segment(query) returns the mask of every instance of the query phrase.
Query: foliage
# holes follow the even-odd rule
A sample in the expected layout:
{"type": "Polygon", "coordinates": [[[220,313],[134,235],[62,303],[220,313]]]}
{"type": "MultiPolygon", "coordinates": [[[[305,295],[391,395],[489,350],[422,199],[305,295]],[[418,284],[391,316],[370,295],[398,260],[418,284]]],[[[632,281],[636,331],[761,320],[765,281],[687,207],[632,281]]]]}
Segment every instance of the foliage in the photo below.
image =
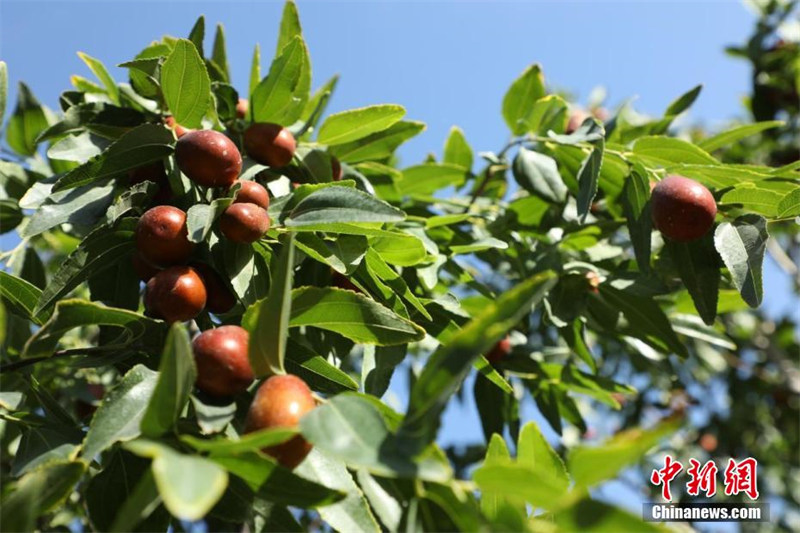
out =
{"type": "MultiPolygon", "coordinates": [[[[788,318],[775,322],[760,312],[764,257],[768,250],[797,276],[800,194],[797,88],[800,84],[798,42],[774,42],[774,33],[793,8],[767,3],[756,33],[746,47],[730,49],[753,63],[755,87],[749,106],[756,123],[736,124],[712,136],[700,130],[677,136],[673,123],[702,94],[699,86],[676,98],[661,117],[644,118],[625,104],[604,122],[590,115],[571,132],[567,124],[578,108],[548,86],[542,66],[532,64],[513,82],[499,107],[512,136],[502,150],[475,154],[463,131],[453,127],[441,157],[402,167],[394,151],[425,128],[399,105],[381,104],[325,115],[337,78],[311,92],[311,62],[294,2],[284,9],[276,54],[262,79],[260,47],[253,56],[247,116],[236,116],[239,94],[231,83],[223,28],[218,25],[210,56],[204,48],[205,21],[201,16],[186,39],[163,37],[125,63],[130,80],[116,83],[99,60],[80,53],[97,82],[76,75],[54,114],[21,83],[3,137],[11,151],[0,163],[0,229],[22,237],[17,248],[2,253],[7,269],[0,273],[2,527],[9,530],[55,529],[77,520],[90,529],[156,531],[203,519],[210,530],[293,531],[323,523],[339,531],[419,530],[610,531],[659,529],[588,490],[620,476],[644,487],[656,449],[682,456],[755,456],[762,465],[763,491],[784,502],[783,528],[798,509],[798,323],[788,318]],[[163,160],[176,206],[190,212],[189,228],[196,256],[222,272],[237,304],[228,312],[170,326],[143,313],[140,283],[131,263],[136,219],[153,204],[158,184],[129,185],[128,170],[163,160]],[[250,245],[227,243],[214,224],[231,197],[193,184],[174,164],[175,133],[164,122],[168,115],[185,127],[223,130],[241,148],[243,131],[252,120],[278,123],[293,132],[300,144],[288,166],[272,169],[246,158],[241,176],[269,187],[271,228],[264,238],[250,245]],[[221,402],[196,391],[190,336],[221,324],[240,324],[250,332],[250,360],[258,378],[288,371],[305,379],[321,400],[295,430],[269,430],[243,435],[244,415],[255,385],[243,396],[221,402]],[[666,242],[652,228],[649,206],[650,184],[671,173],[687,176],[711,189],[720,209],[714,229],[701,240],[682,244],[666,242]],[[472,386],[487,444],[443,450],[436,442],[442,411],[472,386]],[[259,450],[292,439],[298,430],[315,448],[302,465],[292,472],[259,450]],[[410,372],[408,405],[399,410],[384,397],[392,376],[410,372]],[[589,428],[606,418],[622,431],[601,445],[592,441],[589,428]],[[546,424],[521,421],[520,405],[533,401],[546,424]],[[493,346],[508,337],[512,353],[500,360],[486,360],[493,346]],[[344,178],[335,182],[331,157],[340,159],[344,178]]],[[[0,62],[0,120],[6,108],[6,66],[0,62]]]]}

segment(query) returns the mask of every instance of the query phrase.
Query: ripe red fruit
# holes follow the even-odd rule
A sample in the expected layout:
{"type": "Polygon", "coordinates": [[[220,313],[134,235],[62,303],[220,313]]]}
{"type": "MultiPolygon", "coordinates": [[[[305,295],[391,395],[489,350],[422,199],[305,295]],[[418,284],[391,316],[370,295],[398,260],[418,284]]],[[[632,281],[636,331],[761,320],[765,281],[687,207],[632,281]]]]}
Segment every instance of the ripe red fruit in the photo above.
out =
{"type": "Polygon", "coordinates": [[[150,264],[141,257],[138,252],[134,252],[131,257],[133,268],[140,280],[146,282],[160,271],[160,269],[150,264]]]}
{"type": "Polygon", "coordinates": [[[176,144],[175,153],[177,164],[181,171],[191,180],[200,185],[208,187],[228,187],[237,179],[242,167],[242,157],[234,142],[222,133],[212,130],[196,130],[185,134],[176,144]]]}
{"type": "Polygon", "coordinates": [[[341,164],[339,160],[335,156],[331,156],[331,160],[332,180],[335,181],[341,181],[343,174],[341,164]]]}
{"type": "Polygon", "coordinates": [[[681,176],[671,175],[658,182],[652,190],[651,196],[652,218],[655,226],[665,237],[678,242],[688,242],[698,239],[707,233],[713,224],[717,209],[714,197],[708,189],[696,181],[681,176]]]}
{"type": "Polygon", "coordinates": [[[158,273],[148,281],[145,294],[145,306],[149,313],[157,318],[161,318],[169,323],[190,320],[197,316],[205,307],[207,295],[205,287],[199,275],[193,268],[186,266],[173,266],[158,273]]]}
{"type": "Polygon", "coordinates": [[[239,98],[236,107],[236,114],[237,118],[244,119],[247,115],[249,108],[249,104],[248,100],[243,98],[239,98]]]}
{"type": "Polygon", "coordinates": [[[215,314],[221,314],[230,311],[236,303],[236,298],[217,271],[212,267],[204,263],[194,261],[191,265],[199,274],[205,286],[207,295],[206,309],[215,314]]]}
{"type": "Polygon", "coordinates": [[[338,272],[334,271],[332,275],[331,285],[334,287],[359,293],[363,292],[356,285],[351,282],[349,278],[342,274],[338,272]]]}
{"type": "MultiPolygon", "coordinates": [[[[269,378],[260,386],[249,409],[245,424],[245,433],[269,428],[296,428],[301,417],[316,407],[311,391],[303,380],[293,375],[277,375],[269,378]]],[[[267,454],[273,457],[282,465],[291,469],[299,465],[313,447],[299,434],[286,442],[263,450],[267,454]]]]}
{"type": "Polygon", "coordinates": [[[190,255],[195,245],[189,241],[186,223],[186,213],[178,208],[167,205],[154,207],[145,212],[139,220],[135,232],[135,241],[138,252],[145,261],[156,266],[168,266],[185,262],[190,255]]]}
{"type": "Polygon", "coordinates": [[[497,342],[491,350],[485,356],[488,361],[493,364],[498,363],[511,353],[511,344],[509,338],[507,337],[497,342]]]}
{"type": "Polygon", "coordinates": [[[238,326],[230,325],[204,331],[192,341],[192,348],[197,370],[196,384],[199,389],[211,395],[220,397],[231,396],[245,391],[254,380],[254,375],[248,359],[248,349],[249,335],[247,331],[238,326]]]}
{"type": "Polygon", "coordinates": [[[245,130],[243,139],[245,150],[251,158],[259,163],[273,167],[282,167],[291,162],[296,149],[296,141],[292,133],[278,124],[270,123],[254,123],[245,130]]]}
{"type": "Polygon", "coordinates": [[[165,123],[168,127],[174,131],[177,138],[179,139],[192,130],[186,128],[182,126],[176,122],[173,116],[167,116],[165,119],[165,123]]]}
{"type": "Polygon", "coordinates": [[[223,235],[228,239],[234,242],[247,244],[257,241],[269,230],[270,222],[267,211],[257,205],[250,203],[234,203],[225,210],[220,218],[219,227],[223,235]]]}
{"type": "Polygon", "coordinates": [[[257,205],[266,210],[269,206],[269,194],[266,188],[254,181],[245,181],[237,180],[241,185],[241,187],[235,196],[234,203],[249,203],[257,205]]]}

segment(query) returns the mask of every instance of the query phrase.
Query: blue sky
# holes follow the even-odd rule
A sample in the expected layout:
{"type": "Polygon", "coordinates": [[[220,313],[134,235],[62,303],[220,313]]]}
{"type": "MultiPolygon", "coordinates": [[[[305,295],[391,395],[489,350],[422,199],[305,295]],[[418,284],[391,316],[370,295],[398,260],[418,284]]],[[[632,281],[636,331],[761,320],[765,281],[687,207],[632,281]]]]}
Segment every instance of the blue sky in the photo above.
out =
{"type": "MultiPolygon", "coordinates": [[[[748,92],[750,71],[745,63],[725,57],[723,47],[744,41],[753,27],[753,16],[739,1],[543,2],[316,2],[299,0],[298,5],[312,59],[315,88],[336,72],[343,77],[329,109],[334,111],[378,103],[399,103],[407,107],[409,118],[425,121],[429,130],[403,147],[400,154],[407,164],[419,161],[429,151],[440,152],[450,125],[459,124],[475,150],[498,150],[509,136],[499,114],[502,96],[513,79],[530,63],[540,62],[550,86],[569,90],[582,102],[596,85],[604,85],[612,105],[634,96],[638,110],[654,114],[661,113],[671,100],[700,82],[705,89],[687,118],[714,127],[742,114],[741,99],[748,92]]],[[[25,80],[44,104],[56,108],[58,94],[69,87],[70,74],[92,75],[76,55],[78,49],[98,58],[110,67],[132,58],[144,45],[164,34],[186,36],[198,15],[206,14],[207,27],[221,21],[226,27],[229,59],[236,87],[245,91],[254,43],[262,45],[262,71],[267,70],[276,42],[282,2],[120,2],[56,2],[3,0],[0,6],[0,57],[8,63],[12,92],[18,80],[25,80]]],[[[482,439],[474,405],[467,401],[466,408],[449,408],[442,437],[445,443],[482,439]]],[[[796,304],[785,276],[768,259],[765,280],[766,306],[777,314],[787,312],[796,304]]],[[[121,68],[110,69],[119,80],[128,76],[121,68]]]]}

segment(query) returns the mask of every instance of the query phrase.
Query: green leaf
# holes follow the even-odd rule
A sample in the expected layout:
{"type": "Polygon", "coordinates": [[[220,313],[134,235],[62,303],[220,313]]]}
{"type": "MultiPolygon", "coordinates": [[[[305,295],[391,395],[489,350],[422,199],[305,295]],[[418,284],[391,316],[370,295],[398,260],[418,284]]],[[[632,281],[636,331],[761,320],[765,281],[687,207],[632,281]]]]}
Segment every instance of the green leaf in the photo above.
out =
{"type": "Polygon", "coordinates": [[[346,373],[332,364],[325,358],[317,354],[310,349],[290,338],[288,344],[287,356],[284,362],[288,372],[299,376],[308,383],[311,388],[320,392],[333,394],[350,390],[358,390],[358,384],[346,373]]]}
{"type": "Polygon", "coordinates": [[[125,448],[138,455],[152,458],[151,470],[157,487],[165,506],[173,516],[182,520],[198,520],[205,516],[221,497],[228,485],[228,473],[217,464],[207,459],[197,456],[179,454],[167,446],[151,441],[140,439],[127,443],[125,448]]]}
{"type": "Polygon", "coordinates": [[[343,144],[360,139],[377,132],[385,130],[399,121],[405,114],[405,110],[402,106],[390,104],[382,104],[345,111],[328,116],[319,129],[317,140],[320,144],[333,145],[343,144]]]}
{"type": "Polygon", "coordinates": [[[212,50],[212,58],[211,58],[215,65],[219,67],[225,77],[223,81],[228,82],[230,81],[230,70],[227,59],[225,33],[222,24],[217,24],[216,29],[215,37],[212,50]]]}
{"type": "Polygon", "coordinates": [[[365,347],[362,365],[362,381],[365,393],[381,398],[388,389],[395,369],[405,357],[408,349],[408,345],[398,345],[386,347],[365,347]]]}
{"type": "Polygon", "coordinates": [[[86,460],[91,460],[100,453],[116,442],[132,440],[140,435],[140,424],[156,385],[158,374],[141,365],[136,365],[106,394],[102,403],[95,413],[83,444],[82,455],[86,460]]]}
{"type": "MultiPolygon", "coordinates": [[[[252,95],[255,91],[261,79],[261,58],[260,45],[256,43],[252,57],[248,93],[252,100],[252,95]]],[[[249,108],[248,112],[248,116],[252,116],[252,112],[249,108]]]]}
{"type": "Polygon", "coordinates": [[[781,203],[788,192],[795,188],[793,184],[780,181],[763,181],[758,183],[744,183],[725,193],[719,203],[723,205],[739,205],[747,211],[762,215],[768,218],[778,218],[781,203]]]}
{"type": "Polygon", "coordinates": [[[318,507],[328,505],[337,501],[345,496],[341,493],[296,475],[289,470],[278,465],[272,458],[257,452],[244,452],[235,454],[211,454],[210,459],[222,466],[232,474],[242,479],[258,496],[276,504],[296,506],[306,508],[318,507]]]}
{"type": "Polygon", "coordinates": [[[292,291],[294,262],[294,236],[290,233],[283,244],[281,253],[272,269],[272,278],[268,298],[256,304],[257,319],[253,328],[247,328],[250,335],[249,350],[249,360],[256,376],[285,373],[284,364],[290,317],[294,312],[292,291]]]}
{"type": "Polygon", "coordinates": [[[777,217],[782,219],[800,215],[800,187],[792,190],[784,195],[780,201],[777,208],[777,217]]]}
{"type": "Polygon", "coordinates": [[[356,393],[344,393],[331,398],[324,404],[311,411],[302,418],[300,424],[302,433],[315,447],[355,468],[365,468],[374,474],[390,477],[416,477],[420,479],[446,481],[452,474],[447,462],[431,457],[417,458],[415,452],[406,446],[391,433],[384,418],[372,403],[356,393]]]}
{"type": "Polygon", "coordinates": [[[36,151],[38,135],[49,126],[48,120],[44,109],[25,83],[20,82],[18,86],[18,92],[16,108],[9,120],[6,131],[6,142],[17,153],[26,156],[32,156],[36,151]]]}
{"type": "MultiPolygon", "coordinates": [[[[210,234],[217,219],[233,202],[234,198],[230,195],[222,198],[218,198],[214,200],[209,204],[197,203],[188,208],[186,222],[189,241],[197,243],[204,242],[210,234]]],[[[229,194],[233,195],[235,191],[232,188],[229,194]]],[[[235,185],[237,191],[239,185],[235,185]]]]}
{"type": "Polygon", "coordinates": [[[553,481],[560,494],[564,495],[569,485],[569,480],[564,462],[550,445],[534,422],[529,422],[522,427],[518,441],[517,456],[518,463],[532,469],[535,473],[537,479],[543,478],[553,481]]]}
{"type": "Polygon", "coordinates": [[[579,190],[577,198],[577,207],[581,222],[585,223],[586,218],[590,212],[591,206],[597,192],[598,180],[603,162],[604,150],[604,143],[601,139],[595,145],[590,153],[582,163],[577,176],[579,186],[579,190]]]}
{"type": "Polygon", "coordinates": [[[7,65],[4,61],[0,61],[0,127],[2,126],[5,116],[8,92],[8,80],[7,65]]]}
{"type": "Polygon", "coordinates": [[[513,162],[512,168],[514,177],[522,188],[548,201],[556,203],[562,203],[566,200],[568,191],[558,171],[556,161],[549,156],[521,147],[513,162]]]}
{"type": "Polygon", "coordinates": [[[698,141],[697,145],[702,149],[709,153],[722,147],[730,145],[738,141],[766,130],[781,127],[785,124],[783,121],[766,121],[752,124],[747,124],[735,127],[712,136],[698,141]]]}
{"type": "MultiPolygon", "coordinates": [[[[46,425],[31,425],[23,430],[19,446],[13,458],[11,476],[17,477],[30,471],[44,464],[56,461],[66,461],[73,457],[83,438],[83,432],[74,427],[74,422],[70,419],[71,426],[61,425],[59,421],[49,419],[46,425]]],[[[52,397],[52,402],[58,405],[52,397]]]]}
{"type": "Polygon", "coordinates": [[[443,188],[451,186],[458,187],[462,185],[469,175],[469,171],[462,166],[445,163],[424,163],[403,169],[403,178],[396,183],[399,194],[408,195],[420,195],[431,194],[443,188]]]}
{"type": "Polygon", "coordinates": [[[548,525],[556,525],[558,531],[578,531],[586,533],[613,533],[627,531],[635,531],[639,533],[663,533],[665,529],[654,523],[643,521],[640,516],[602,502],[585,498],[565,509],[560,510],[553,515],[552,519],[548,519],[548,525]]]}
{"type": "Polygon", "coordinates": [[[414,266],[427,259],[427,252],[423,243],[420,239],[410,235],[399,233],[394,233],[390,236],[380,237],[370,239],[370,248],[379,255],[382,260],[391,265],[404,266],[414,266]]]}
{"type": "Polygon", "coordinates": [[[524,501],[536,507],[548,509],[556,507],[559,503],[563,496],[563,490],[551,479],[540,475],[535,471],[527,466],[518,464],[498,464],[489,466],[482,466],[473,473],[473,480],[478,486],[480,490],[505,497],[515,502],[524,501]]]}
{"type": "Polygon", "coordinates": [[[633,146],[633,154],[646,164],[660,166],[669,166],[673,164],[687,164],[718,165],[719,161],[700,148],[686,141],[675,138],[659,136],[647,136],[638,139],[633,146]]]}
{"type": "Polygon", "coordinates": [[[716,317],[720,277],[720,272],[717,253],[714,246],[714,238],[710,231],[701,239],[687,243],[681,243],[665,240],[665,246],[687,289],[692,298],[696,310],[706,324],[712,325],[716,317]]]}
{"type": "Polygon", "coordinates": [[[297,473],[310,480],[325,486],[342,492],[346,494],[345,498],[333,504],[319,508],[318,512],[327,525],[337,531],[358,532],[369,532],[380,533],[382,530],[376,520],[361,490],[344,464],[329,456],[318,449],[313,449],[309,455],[297,469],[297,473]]]}
{"type": "Polygon", "coordinates": [[[107,93],[114,104],[120,105],[120,98],[119,89],[103,63],[99,60],[88,55],[82,52],[78,52],[78,55],[101,82],[105,88],[107,93]]]}
{"type": "Polygon", "coordinates": [[[105,178],[115,176],[148,163],[160,160],[172,153],[174,140],[171,132],[165,127],[154,124],[144,124],[129,131],[105,149],[101,155],[70,171],[59,178],[53,187],[53,193],[93,183],[105,178]]]}
{"type": "Polygon", "coordinates": [[[270,122],[285,125],[290,125],[300,117],[308,97],[308,88],[304,86],[306,79],[306,71],[311,67],[307,64],[308,56],[305,44],[300,36],[296,36],[286,45],[273,61],[268,74],[258,85],[252,93],[250,104],[253,120],[257,122],[270,122]]]}
{"type": "Polygon", "coordinates": [[[355,342],[367,344],[387,345],[404,344],[422,339],[424,335],[422,328],[371,299],[351,291],[331,288],[303,287],[292,291],[292,298],[290,327],[310,326],[335,332],[355,342]]]}
{"type": "Polygon", "coordinates": [[[141,423],[142,435],[156,437],[165,433],[173,427],[178,420],[188,400],[194,386],[197,372],[195,365],[189,336],[184,325],[178,322],[171,327],[165,343],[159,367],[159,375],[158,380],[141,423]]]}
{"type": "Polygon", "coordinates": [[[113,200],[115,189],[109,180],[52,194],[52,185],[41,182],[34,184],[20,201],[20,205],[23,209],[37,208],[26,226],[19,231],[20,236],[30,238],[65,223],[87,230],[94,226],[104,214],[113,200]],[[37,194],[42,194],[41,201],[38,197],[33,205],[25,204],[37,194]]]}
{"type": "Polygon", "coordinates": [[[283,49],[292,42],[295,37],[302,37],[302,29],[296,4],[292,0],[288,0],[284,5],[280,25],[279,34],[276,51],[276,54],[280,54],[283,49]]]}
{"type": "Polygon", "coordinates": [[[38,518],[56,506],[70,495],[75,485],[85,473],[87,466],[83,461],[49,463],[27,474],[18,481],[12,491],[4,491],[4,497],[0,505],[0,519],[4,531],[34,531],[37,527],[38,518]]]}
{"type": "Polygon", "coordinates": [[[40,326],[47,317],[46,313],[43,313],[44,316],[39,316],[35,313],[36,305],[41,295],[41,290],[37,287],[27,281],[12,275],[3,270],[0,270],[0,293],[3,303],[10,307],[10,311],[23,318],[31,321],[40,326]]]}
{"type": "Polygon", "coordinates": [[[443,162],[463,167],[471,170],[473,162],[473,151],[466,140],[463,131],[454,125],[451,129],[445,144],[443,162]]]}
{"type": "Polygon", "coordinates": [[[525,130],[536,135],[548,135],[552,136],[552,130],[561,131],[563,130],[567,115],[569,110],[566,102],[561,96],[555,95],[546,95],[535,102],[524,121],[525,130]]]}
{"type": "Polygon", "coordinates": [[[202,125],[201,121],[207,110],[210,96],[210,78],[202,58],[192,41],[185,39],[179,39],[163,64],[160,77],[161,87],[165,101],[176,122],[187,128],[198,128],[202,125]]]}
{"type": "Polygon", "coordinates": [[[140,525],[140,530],[145,531],[149,529],[156,530],[166,529],[169,525],[170,516],[161,506],[162,501],[155,483],[151,469],[145,469],[135,486],[131,487],[128,497],[121,505],[109,529],[109,532],[120,533],[133,531],[135,526],[140,525]],[[156,512],[157,509],[164,512],[156,512]]]}
{"type": "Polygon", "coordinates": [[[668,117],[677,115],[688,109],[692,105],[699,95],[704,85],[700,84],[682,95],[670,104],[664,114],[668,117]]]}
{"type": "Polygon", "coordinates": [[[755,308],[759,306],[763,298],[762,273],[764,256],[769,237],[766,220],[761,216],[749,214],[738,218],[732,223],[724,222],[717,227],[714,236],[714,244],[730,274],[733,282],[743,298],[751,307],[755,308]]]}
{"type": "Polygon", "coordinates": [[[38,314],[47,309],[85,280],[98,275],[122,261],[130,261],[130,253],[134,248],[133,236],[136,224],[135,219],[129,218],[123,220],[113,228],[102,226],[85,237],[79,246],[59,265],[58,269],[45,289],[41,294],[34,314],[38,314]]]}
{"type": "Polygon", "coordinates": [[[337,272],[348,275],[353,273],[361,262],[367,250],[367,239],[362,236],[353,236],[343,235],[338,237],[335,241],[325,240],[312,233],[303,233],[296,236],[295,243],[298,249],[318,261],[329,266],[337,272]]]}
{"type": "Polygon", "coordinates": [[[614,477],[624,468],[639,461],[645,454],[665,437],[675,432],[680,426],[681,418],[672,418],[663,421],[652,429],[644,430],[637,428],[624,431],[619,433],[599,446],[594,447],[580,446],[573,448],[570,452],[568,458],[568,470],[579,487],[589,487],[614,477]]]}
{"type": "Polygon", "coordinates": [[[298,431],[293,428],[270,428],[242,435],[238,440],[232,440],[228,438],[202,439],[189,435],[181,435],[181,440],[198,451],[221,455],[233,455],[246,452],[252,452],[286,442],[297,435],[298,431]]]}
{"type": "Polygon", "coordinates": [[[296,227],[324,223],[398,222],[405,219],[405,213],[383,201],[378,199],[371,195],[352,188],[339,186],[331,186],[316,190],[298,202],[284,222],[287,227],[296,227]]]}
{"type": "Polygon", "coordinates": [[[625,181],[622,200],[627,225],[639,269],[643,272],[650,272],[652,221],[650,202],[650,190],[648,177],[645,169],[640,165],[634,168],[625,181]]]}
{"type": "Polygon", "coordinates": [[[599,288],[601,296],[610,304],[613,310],[621,312],[624,316],[628,323],[628,329],[624,332],[642,339],[665,353],[673,352],[682,357],[688,357],[686,348],[674,332],[667,317],[657,303],[651,298],[637,296],[629,292],[612,287],[609,283],[602,283],[599,288]]]}
{"type": "Polygon", "coordinates": [[[529,278],[501,295],[452,337],[431,356],[412,389],[407,413],[401,430],[407,437],[424,446],[433,441],[439,424],[439,418],[450,397],[457,391],[478,355],[485,353],[528,313],[556,283],[557,278],[552,271],[546,271],[529,278]]]}
{"type": "Polygon", "coordinates": [[[205,24],[205,16],[200,15],[191,30],[188,38],[194,45],[200,56],[204,57],[205,24]]]}
{"type": "Polygon", "coordinates": [[[523,135],[528,129],[527,123],[536,102],[545,95],[544,78],[538,63],[528,67],[512,84],[504,97],[502,107],[502,114],[506,123],[514,135],[523,135]]]}
{"type": "Polygon", "coordinates": [[[391,156],[402,143],[424,131],[426,127],[424,123],[416,121],[408,121],[400,120],[387,128],[353,141],[334,145],[329,148],[330,153],[341,160],[350,163],[356,163],[364,161],[376,161],[385,159],[391,156]]]}
{"type": "Polygon", "coordinates": [[[74,299],[66,299],[58,302],[52,316],[28,341],[25,346],[24,357],[31,357],[51,355],[63,334],[74,328],[92,325],[114,326],[123,330],[114,343],[123,345],[142,339],[146,342],[155,343],[161,338],[161,323],[152,319],[126,309],[121,309],[105,306],[100,303],[74,299]]]}

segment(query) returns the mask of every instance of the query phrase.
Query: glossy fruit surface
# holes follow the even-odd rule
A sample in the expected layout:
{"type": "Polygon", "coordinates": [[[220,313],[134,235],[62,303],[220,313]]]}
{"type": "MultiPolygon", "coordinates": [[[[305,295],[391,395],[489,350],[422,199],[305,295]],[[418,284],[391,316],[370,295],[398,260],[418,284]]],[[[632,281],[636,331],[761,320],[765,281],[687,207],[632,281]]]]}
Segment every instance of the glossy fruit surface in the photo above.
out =
{"type": "Polygon", "coordinates": [[[200,185],[208,187],[228,187],[237,179],[242,167],[242,158],[238,149],[231,139],[222,133],[212,130],[194,130],[181,137],[176,144],[175,154],[178,167],[189,179],[200,185]]]}
{"type": "Polygon", "coordinates": [[[233,242],[242,243],[251,243],[257,241],[268,231],[270,223],[268,214],[265,210],[257,205],[249,203],[234,203],[227,208],[220,217],[219,226],[220,230],[225,237],[233,242]]]}
{"type": "Polygon", "coordinates": [[[137,224],[135,232],[135,240],[136,248],[142,259],[154,266],[164,267],[182,263],[188,259],[194,247],[194,243],[189,241],[186,224],[186,213],[180,209],[172,206],[158,206],[150,209],[141,216],[137,224]]]}
{"type": "Polygon", "coordinates": [[[219,397],[231,396],[245,391],[254,380],[253,372],[248,359],[248,346],[249,336],[248,332],[239,326],[229,325],[204,331],[193,340],[192,349],[197,369],[196,385],[201,390],[211,395],[219,397]]]}
{"type": "Polygon", "coordinates": [[[701,184],[691,179],[675,175],[671,175],[658,182],[653,188],[651,194],[651,200],[652,218],[655,226],[665,237],[678,242],[688,242],[698,239],[707,233],[713,225],[717,210],[715,199],[709,190],[701,184]]]}
{"type": "Polygon", "coordinates": [[[167,322],[186,321],[194,318],[204,309],[206,302],[206,292],[205,287],[199,275],[193,268],[186,266],[176,266],[165,269],[154,276],[147,283],[145,295],[145,306],[150,314],[167,322]]]}
{"type": "MultiPolygon", "coordinates": [[[[260,386],[249,409],[245,425],[245,433],[270,428],[298,428],[300,418],[313,409],[316,405],[310,389],[304,381],[295,375],[277,375],[269,378],[260,386]]],[[[281,464],[290,469],[296,467],[306,456],[311,451],[311,446],[303,437],[298,435],[286,442],[263,450],[267,454],[272,456],[281,464]]]]}
{"type": "Polygon", "coordinates": [[[296,141],[292,133],[278,124],[268,123],[254,123],[245,130],[244,137],[244,146],[247,153],[251,158],[259,163],[273,167],[282,167],[291,162],[296,149],[296,141]]]}
{"type": "Polygon", "coordinates": [[[507,337],[497,342],[493,348],[486,354],[486,358],[489,362],[494,364],[499,362],[509,355],[511,351],[511,345],[510,341],[507,337]]]}
{"type": "Polygon", "coordinates": [[[225,313],[231,310],[236,304],[236,298],[220,274],[212,267],[206,263],[198,262],[194,262],[190,264],[200,275],[206,288],[207,298],[206,305],[206,309],[215,314],[225,313]]]}
{"type": "Polygon", "coordinates": [[[266,188],[254,181],[243,181],[239,180],[238,183],[242,184],[235,197],[234,203],[252,203],[266,210],[269,206],[269,194],[266,188]]]}

